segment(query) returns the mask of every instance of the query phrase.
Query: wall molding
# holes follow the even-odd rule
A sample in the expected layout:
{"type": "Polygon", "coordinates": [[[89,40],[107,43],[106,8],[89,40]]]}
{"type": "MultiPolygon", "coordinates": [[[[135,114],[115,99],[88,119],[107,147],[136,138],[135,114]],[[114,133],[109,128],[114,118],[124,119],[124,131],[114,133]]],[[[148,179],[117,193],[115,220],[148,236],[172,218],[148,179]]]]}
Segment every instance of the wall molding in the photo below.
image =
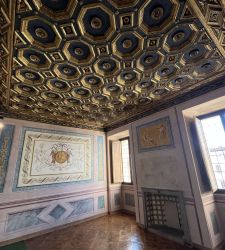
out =
{"type": "Polygon", "coordinates": [[[76,192],[64,194],[54,195],[46,197],[38,197],[31,199],[26,199],[18,201],[5,202],[1,202],[0,205],[0,209],[4,209],[9,208],[23,206],[32,204],[36,204],[48,201],[52,201],[57,200],[75,197],[92,194],[96,193],[107,192],[107,185],[106,187],[90,189],[83,191],[76,192]]]}
{"type": "Polygon", "coordinates": [[[185,205],[195,206],[195,201],[194,197],[184,197],[184,201],[185,205]]]}
{"type": "Polygon", "coordinates": [[[225,203],[225,194],[214,194],[214,199],[216,203],[225,203]]]}
{"type": "Polygon", "coordinates": [[[202,198],[203,206],[205,206],[209,205],[213,203],[215,203],[215,201],[213,193],[208,193],[210,194],[203,195],[202,198]]]}

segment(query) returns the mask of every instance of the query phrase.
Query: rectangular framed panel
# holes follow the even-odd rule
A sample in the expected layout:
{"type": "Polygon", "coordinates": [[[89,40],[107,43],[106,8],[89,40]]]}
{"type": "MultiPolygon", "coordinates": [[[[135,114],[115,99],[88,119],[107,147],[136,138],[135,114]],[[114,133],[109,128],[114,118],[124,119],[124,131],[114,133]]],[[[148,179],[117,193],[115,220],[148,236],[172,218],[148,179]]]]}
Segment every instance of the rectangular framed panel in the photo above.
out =
{"type": "Polygon", "coordinates": [[[174,145],[173,136],[172,134],[170,122],[169,117],[164,117],[137,127],[137,131],[138,147],[139,152],[154,150],[162,149],[175,146],[174,145]]]}
{"type": "Polygon", "coordinates": [[[17,171],[17,183],[16,187],[19,188],[41,185],[74,182],[87,181],[92,179],[93,165],[93,137],[89,135],[55,131],[28,128],[24,128],[22,132],[22,139],[19,151],[17,171]]]}

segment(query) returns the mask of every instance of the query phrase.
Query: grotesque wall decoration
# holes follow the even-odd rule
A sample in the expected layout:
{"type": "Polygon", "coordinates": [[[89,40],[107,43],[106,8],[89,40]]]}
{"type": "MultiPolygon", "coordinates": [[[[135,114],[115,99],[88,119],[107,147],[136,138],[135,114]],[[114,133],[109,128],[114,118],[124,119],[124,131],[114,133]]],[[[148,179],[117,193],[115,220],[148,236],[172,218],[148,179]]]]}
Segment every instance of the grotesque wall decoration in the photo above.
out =
{"type": "Polygon", "coordinates": [[[23,188],[48,184],[53,184],[69,182],[73,182],[88,181],[92,180],[92,152],[93,137],[86,135],[81,135],[70,133],[62,136],[62,132],[53,131],[33,130],[30,128],[23,128],[22,137],[24,140],[19,149],[19,156],[17,164],[17,171],[18,178],[16,186],[18,188],[23,188]]]}
{"type": "Polygon", "coordinates": [[[2,7],[0,19],[1,23],[1,55],[2,59],[1,72],[1,113],[6,116],[63,125],[98,129],[109,128],[139,114],[153,110],[169,101],[196,91],[201,87],[224,76],[224,67],[225,45],[224,38],[225,30],[223,26],[224,10],[221,1],[197,1],[159,0],[131,1],[123,0],[87,1],[67,0],[63,1],[55,0],[22,0],[12,1],[1,0],[2,7]]]}

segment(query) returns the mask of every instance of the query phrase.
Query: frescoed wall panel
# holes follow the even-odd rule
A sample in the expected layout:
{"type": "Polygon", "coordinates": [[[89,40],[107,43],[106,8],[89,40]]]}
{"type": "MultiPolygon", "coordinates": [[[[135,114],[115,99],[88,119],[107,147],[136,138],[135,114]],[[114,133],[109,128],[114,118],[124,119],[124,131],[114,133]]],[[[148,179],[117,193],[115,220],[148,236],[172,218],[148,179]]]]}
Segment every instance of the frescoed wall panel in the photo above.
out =
{"type": "Polygon", "coordinates": [[[97,137],[98,153],[98,179],[99,181],[103,181],[104,179],[104,138],[103,136],[99,136],[97,137]]]}
{"type": "Polygon", "coordinates": [[[58,131],[42,130],[27,128],[23,128],[20,147],[17,170],[18,178],[17,187],[24,187],[39,186],[49,184],[53,184],[71,182],[89,181],[92,180],[93,166],[93,137],[89,135],[70,133],[62,133],[58,131]]]}
{"type": "Polygon", "coordinates": [[[9,160],[11,147],[13,138],[14,130],[14,125],[5,125],[2,130],[2,132],[0,129],[0,193],[2,193],[4,188],[5,178],[7,173],[8,163],[9,160]]]}

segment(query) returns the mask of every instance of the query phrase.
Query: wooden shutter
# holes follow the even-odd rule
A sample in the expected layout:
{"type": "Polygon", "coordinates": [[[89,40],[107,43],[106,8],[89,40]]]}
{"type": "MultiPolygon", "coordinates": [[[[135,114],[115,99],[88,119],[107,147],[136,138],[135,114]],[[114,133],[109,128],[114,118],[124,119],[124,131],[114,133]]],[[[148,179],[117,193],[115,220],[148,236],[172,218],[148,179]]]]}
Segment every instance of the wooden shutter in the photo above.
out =
{"type": "Polygon", "coordinates": [[[113,179],[113,183],[119,183],[123,182],[122,169],[122,160],[121,149],[121,145],[120,141],[113,141],[112,144],[112,167],[113,179]]]}
{"type": "Polygon", "coordinates": [[[197,131],[197,133],[200,145],[201,152],[203,156],[203,158],[210,181],[211,187],[213,192],[214,192],[218,189],[215,177],[215,174],[214,174],[212,165],[206,141],[204,135],[202,125],[200,119],[196,118],[195,119],[195,123],[197,131]]]}

